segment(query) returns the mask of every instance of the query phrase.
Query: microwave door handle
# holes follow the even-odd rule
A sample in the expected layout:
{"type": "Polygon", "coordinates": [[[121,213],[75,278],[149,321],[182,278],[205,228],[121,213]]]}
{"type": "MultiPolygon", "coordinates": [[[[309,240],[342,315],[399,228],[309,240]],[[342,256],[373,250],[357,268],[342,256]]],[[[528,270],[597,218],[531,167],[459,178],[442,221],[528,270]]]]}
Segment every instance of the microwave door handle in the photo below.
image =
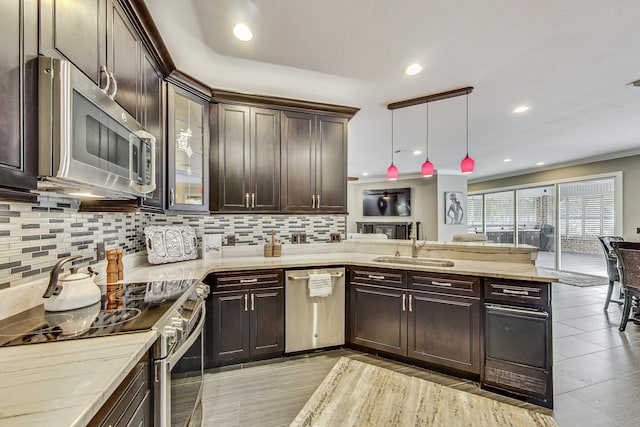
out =
{"type": "Polygon", "coordinates": [[[118,89],[117,81],[114,77],[113,72],[110,72],[109,74],[111,79],[113,83],[113,91],[109,97],[113,100],[115,99],[118,89]]]}
{"type": "Polygon", "coordinates": [[[111,81],[111,77],[105,65],[101,65],[100,70],[100,79],[102,79],[102,76],[103,72],[106,77],[106,82],[104,88],[100,88],[101,91],[107,95],[108,95],[109,90],[111,81]]]}

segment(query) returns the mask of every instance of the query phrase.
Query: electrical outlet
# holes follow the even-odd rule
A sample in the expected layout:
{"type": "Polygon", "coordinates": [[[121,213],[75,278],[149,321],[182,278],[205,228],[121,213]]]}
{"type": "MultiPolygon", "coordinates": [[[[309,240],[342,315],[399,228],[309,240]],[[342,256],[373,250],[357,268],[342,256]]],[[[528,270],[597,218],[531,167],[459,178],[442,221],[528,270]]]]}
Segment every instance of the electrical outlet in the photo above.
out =
{"type": "Polygon", "coordinates": [[[291,242],[292,244],[296,244],[300,243],[300,234],[298,233],[292,233],[291,236],[291,242]]]}
{"type": "Polygon", "coordinates": [[[230,234],[228,235],[227,236],[227,246],[235,246],[236,242],[236,237],[234,234],[230,234]]]}
{"type": "Polygon", "coordinates": [[[333,243],[339,243],[341,240],[341,236],[339,232],[334,232],[330,233],[330,242],[333,243]]]}
{"type": "Polygon", "coordinates": [[[636,229],[636,233],[639,234],[640,234],[640,227],[637,227],[636,229]]]}
{"type": "Polygon", "coordinates": [[[97,261],[101,261],[105,259],[106,258],[105,247],[105,242],[98,242],[96,246],[96,259],[97,261]]]}
{"type": "Polygon", "coordinates": [[[307,236],[305,232],[301,232],[300,234],[299,232],[299,243],[306,243],[307,241],[307,236]]]}

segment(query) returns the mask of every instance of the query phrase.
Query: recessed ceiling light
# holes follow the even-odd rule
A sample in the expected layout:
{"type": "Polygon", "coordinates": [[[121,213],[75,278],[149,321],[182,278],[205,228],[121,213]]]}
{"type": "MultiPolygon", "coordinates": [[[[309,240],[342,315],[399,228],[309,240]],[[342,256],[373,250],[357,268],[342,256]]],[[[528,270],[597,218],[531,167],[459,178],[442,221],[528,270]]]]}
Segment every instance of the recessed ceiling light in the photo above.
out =
{"type": "Polygon", "coordinates": [[[519,106],[513,110],[513,113],[520,113],[528,111],[530,108],[530,106],[519,106]]]}
{"type": "Polygon", "coordinates": [[[364,172],[363,171],[362,176],[367,176],[370,174],[368,172],[364,172]]]}
{"type": "Polygon", "coordinates": [[[413,155],[418,155],[422,154],[422,151],[420,150],[414,150],[413,153],[413,155]]]}
{"type": "Polygon", "coordinates": [[[249,27],[242,23],[240,23],[235,25],[233,29],[233,33],[236,38],[242,41],[249,41],[253,38],[253,34],[249,27]]]}
{"type": "Polygon", "coordinates": [[[512,161],[513,160],[509,158],[505,158],[503,161],[504,163],[508,163],[512,161]]]}
{"type": "Polygon", "coordinates": [[[415,63],[408,66],[405,71],[406,74],[412,76],[417,74],[421,72],[422,70],[422,66],[419,64],[415,63]]]}
{"type": "Polygon", "coordinates": [[[542,162],[537,162],[536,165],[538,166],[542,166],[546,163],[542,162]]]}

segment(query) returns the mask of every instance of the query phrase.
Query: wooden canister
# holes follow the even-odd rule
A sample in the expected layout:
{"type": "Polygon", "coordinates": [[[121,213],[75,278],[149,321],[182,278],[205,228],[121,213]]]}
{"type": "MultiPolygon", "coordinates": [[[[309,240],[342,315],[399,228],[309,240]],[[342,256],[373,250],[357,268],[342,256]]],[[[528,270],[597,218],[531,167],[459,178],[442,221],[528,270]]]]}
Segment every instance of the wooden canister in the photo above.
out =
{"type": "Polygon", "coordinates": [[[268,243],[264,245],[264,257],[273,257],[273,250],[274,246],[268,243]]]}
{"type": "Polygon", "coordinates": [[[275,257],[280,257],[281,255],[282,245],[280,244],[274,244],[272,248],[272,256],[275,257]]]}

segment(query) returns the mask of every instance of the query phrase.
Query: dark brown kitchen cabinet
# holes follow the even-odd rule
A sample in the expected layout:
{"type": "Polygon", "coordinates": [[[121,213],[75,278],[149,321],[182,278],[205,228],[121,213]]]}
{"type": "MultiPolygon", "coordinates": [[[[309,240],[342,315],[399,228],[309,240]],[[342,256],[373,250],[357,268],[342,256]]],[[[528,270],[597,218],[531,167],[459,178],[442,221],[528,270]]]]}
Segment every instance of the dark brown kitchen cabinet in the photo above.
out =
{"type": "Polygon", "coordinates": [[[476,277],[410,272],[406,273],[401,271],[352,267],[350,275],[349,341],[356,345],[427,362],[431,364],[480,375],[481,314],[481,280],[476,277]]]}
{"type": "Polygon", "coordinates": [[[281,186],[281,211],[286,212],[313,212],[346,213],[347,170],[346,166],[347,156],[347,119],[310,113],[282,111],[281,152],[282,181],[281,186]]]}
{"type": "Polygon", "coordinates": [[[114,99],[126,110],[140,121],[143,113],[143,100],[142,81],[145,77],[142,73],[143,47],[141,41],[117,0],[107,0],[107,19],[106,46],[107,50],[106,61],[106,66],[112,78],[111,85],[115,85],[110,92],[115,94],[114,99]]]}
{"type": "Polygon", "coordinates": [[[223,273],[209,275],[205,280],[211,287],[212,292],[208,301],[210,312],[206,334],[207,350],[205,364],[211,367],[265,357],[281,355],[284,350],[284,278],[282,270],[268,270],[270,271],[223,273]]]}
{"type": "Polygon", "coordinates": [[[218,138],[217,142],[218,158],[218,209],[224,211],[279,211],[280,204],[280,111],[239,105],[218,104],[218,138]]]}
{"type": "Polygon", "coordinates": [[[98,426],[149,426],[154,425],[153,414],[153,401],[151,392],[150,369],[149,355],[145,355],[136,365],[112,394],[106,402],[88,424],[89,427],[98,426]]]}
{"type": "Polygon", "coordinates": [[[118,0],[90,0],[76,1],[54,0],[41,0],[40,5],[40,51],[42,55],[67,59],[110,95],[137,120],[141,122],[144,111],[144,65],[146,50],[142,43],[140,35],[121,6],[118,0]]]}
{"type": "Polygon", "coordinates": [[[371,268],[351,267],[349,278],[349,341],[354,344],[394,354],[406,355],[407,351],[406,281],[406,273],[400,271],[371,268]]]}
{"type": "Polygon", "coordinates": [[[173,211],[200,212],[209,213],[209,131],[210,127],[209,102],[189,92],[173,85],[168,85],[167,97],[168,111],[167,117],[168,123],[167,162],[168,210],[173,211]]]}
{"type": "Polygon", "coordinates": [[[107,0],[85,0],[80,2],[64,0],[40,0],[40,53],[46,56],[60,57],[68,59],[78,68],[98,85],[104,88],[109,78],[106,73],[107,58],[106,41],[107,28],[106,30],[107,0]]]}
{"type": "MultiPolygon", "coordinates": [[[[23,190],[36,188],[37,158],[37,94],[35,85],[37,69],[37,22],[38,16],[37,1],[33,0],[4,1],[0,5],[0,21],[2,29],[2,42],[0,46],[0,88],[2,95],[0,99],[0,186],[23,190]]],[[[0,197],[14,197],[6,192],[0,191],[0,197]]]]}

